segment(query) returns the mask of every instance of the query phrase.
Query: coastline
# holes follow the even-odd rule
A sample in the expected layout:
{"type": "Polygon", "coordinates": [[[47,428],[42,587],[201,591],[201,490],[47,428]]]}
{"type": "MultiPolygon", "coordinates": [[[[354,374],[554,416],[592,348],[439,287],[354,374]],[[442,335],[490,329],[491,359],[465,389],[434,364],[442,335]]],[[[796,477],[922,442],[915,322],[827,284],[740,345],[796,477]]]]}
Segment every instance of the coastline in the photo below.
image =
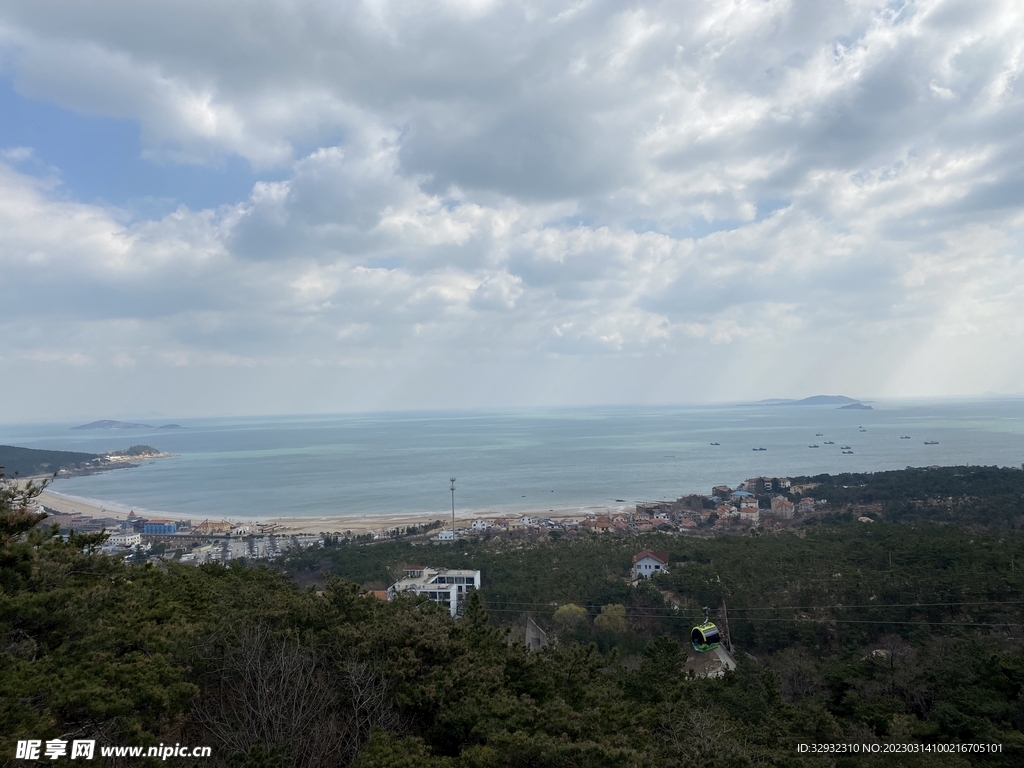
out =
{"type": "MultiPolygon", "coordinates": [[[[336,515],[292,517],[268,516],[255,516],[243,518],[165,512],[134,507],[137,516],[173,520],[190,520],[196,525],[207,519],[216,521],[225,520],[237,524],[254,523],[275,525],[279,534],[342,534],[349,532],[354,535],[370,533],[379,534],[394,528],[428,524],[439,519],[446,528],[451,518],[450,513],[388,513],[345,516],[336,515]]],[[[579,505],[554,509],[518,510],[514,513],[483,509],[456,510],[456,528],[468,528],[473,520],[480,519],[517,518],[523,516],[535,516],[553,519],[582,519],[588,516],[614,514],[633,509],[633,505],[579,505]]],[[[112,517],[125,520],[133,508],[100,500],[66,495],[45,489],[36,502],[61,514],[77,513],[90,518],[112,517]]]]}

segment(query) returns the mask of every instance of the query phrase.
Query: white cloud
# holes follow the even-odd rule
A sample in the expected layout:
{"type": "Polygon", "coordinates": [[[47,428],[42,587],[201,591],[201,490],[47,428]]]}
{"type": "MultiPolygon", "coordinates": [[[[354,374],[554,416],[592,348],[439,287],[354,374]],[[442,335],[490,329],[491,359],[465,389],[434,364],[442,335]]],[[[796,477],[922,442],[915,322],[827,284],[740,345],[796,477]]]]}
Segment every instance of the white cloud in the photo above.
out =
{"type": "Polygon", "coordinates": [[[32,148],[28,147],[13,147],[0,150],[0,158],[8,162],[13,163],[23,162],[32,158],[33,154],[32,148]]]}
{"type": "Polygon", "coordinates": [[[29,146],[2,150],[0,170],[0,285],[10,299],[0,323],[31,383],[35,366],[67,361],[103,376],[167,375],[183,382],[170,400],[195,413],[228,406],[188,372],[209,370],[252,393],[231,406],[270,411],[290,408],[289,380],[306,381],[303,409],[758,396],[846,390],[878,394],[951,394],[1018,386],[1023,272],[1020,244],[1024,190],[1023,9],[1014,2],[850,2],[610,3],[286,3],[279,1],[79,5],[39,1],[9,4],[0,15],[3,70],[21,93],[77,110],[138,121],[147,155],[162,162],[213,164],[237,155],[266,176],[245,199],[130,224],[125,212],[71,199],[52,172],[42,179],[13,164],[35,159],[29,146]],[[637,366],[663,373],[637,388],[637,366]]]}

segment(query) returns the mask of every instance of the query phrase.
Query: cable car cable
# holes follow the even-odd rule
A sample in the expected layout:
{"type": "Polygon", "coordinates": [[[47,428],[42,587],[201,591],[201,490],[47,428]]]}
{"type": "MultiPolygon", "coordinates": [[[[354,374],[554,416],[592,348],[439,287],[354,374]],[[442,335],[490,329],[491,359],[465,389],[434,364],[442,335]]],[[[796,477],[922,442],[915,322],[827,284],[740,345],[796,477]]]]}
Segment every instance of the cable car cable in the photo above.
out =
{"type": "MultiPolygon", "coordinates": [[[[829,623],[842,624],[863,624],[951,626],[992,627],[1009,627],[1024,626],[1024,622],[1008,622],[994,623],[950,621],[942,622],[922,621],[886,620],[865,620],[804,617],[785,618],[769,617],[740,618],[740,621],[755,622],[829,623]]],[[[688,617],[669,615],[657,617],[649,614],[635,615],[626,613],[622,618],[660,618],[668,620],[683,621],[691,623],[692,619],[688,617]]],[[[521,614],[521,611],[515,610],[492,609],[488,608],[488,612],[521,614]]]]}
{"type": "MultiPolygon", "coordinates": [[[[730,607],[730,610],[742,611],[801,610],[838,610],[855,609],[948,607],[982,605],[1024,605],[1024,600],[1018,601],[971,601],[936,603],[874,603],[855,605],[838,604],[815,606],[772,606],[730,607]]],[[[507,601],[493,601],[497,604],[505,606],[521,606],[557,608],[569,605],[579,605],[574,603],[529,602],[507,601]]],[[[661,611],[665,608],[637,606],[634,610],[661,611]]],[[[587,604],[578,606],[589,609],[601,609],[604,605],[587,604]]]]}

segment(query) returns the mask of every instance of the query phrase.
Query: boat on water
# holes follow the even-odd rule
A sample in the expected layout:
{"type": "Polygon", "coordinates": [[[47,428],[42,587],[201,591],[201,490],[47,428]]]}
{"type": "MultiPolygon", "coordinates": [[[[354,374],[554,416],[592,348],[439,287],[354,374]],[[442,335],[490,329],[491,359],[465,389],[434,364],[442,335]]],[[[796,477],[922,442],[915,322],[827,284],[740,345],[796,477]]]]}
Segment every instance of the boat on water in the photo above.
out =
{"type": "Polygon", "coordinates": [[[820,447],[816,444],[813,444],[808,446],[810,448],[818,448],[820,447]]]}
{"type": "Polygon", "coordinates": [[[900,438],[901,440],[906,439],[911,439],[910,436],[901,436],[900,438]]]}
{"type": "Polygon", "coordinates": [[[823,436],[823,433],[816,433],[815,437],[816,436],[823,436]]]}
{"type": "Polygon", "coordinates": [[[717,446],[721,445],[717,442],[713,442],[709,444],[712,446],[717,446]]]}
{"type": "Polygon", "coordinates": [[[850,446],[846,445],[848,446],[841,446],[841,450],[845,450],[844,451],[851,449],[851,446],[850,446]]]}
{"type": "Polygon", "coordinates": [[[766,451],[767,449],[763,447],[755,447],[757,448],[752,448],[753,451],[766,451]]]}
{"type": "Polygon", "coordinates": [[[827,445],[834,445],[834,441],[825,441],[824,444],[827,445]]]}
{"type": "Polygon", "coordinates": [[[842,453],[845,454],[853,454],[853,451],[851,450],[843,450],[842,453]]]}
{"type": "Polygon", "coordinates": [[[939,441],[924,441],[924,444],[927,445],[934,445],[939,444],[939,441]]]}

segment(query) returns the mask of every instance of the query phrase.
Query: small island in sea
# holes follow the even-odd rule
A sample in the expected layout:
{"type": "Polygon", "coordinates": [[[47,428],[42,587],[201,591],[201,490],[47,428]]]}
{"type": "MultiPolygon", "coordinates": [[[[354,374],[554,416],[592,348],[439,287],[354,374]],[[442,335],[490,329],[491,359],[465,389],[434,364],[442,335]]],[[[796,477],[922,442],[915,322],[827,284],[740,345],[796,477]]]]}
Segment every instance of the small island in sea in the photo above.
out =
{"type": "Polygon", "coordinates": [[[839,407],[838,409],[843,410],[874,410],[872,406],[858,402],[845,405],[839,407]]]}
{"type": "Polygon", "coordinates": [[[111,420],[101,420],[70,428],[74,430],[122,429],[153,429],[151,425],[111,420]]]}
{"type": "Polygon", "coordinates": [[[817,395],[799,399],[771,399],[758,401],[756,404],[763,405],[777,405],[800,406],[825,405],[838,405],[842,406],[851,405],[859,405],[861,401],[842,395],[817,395]]]}

